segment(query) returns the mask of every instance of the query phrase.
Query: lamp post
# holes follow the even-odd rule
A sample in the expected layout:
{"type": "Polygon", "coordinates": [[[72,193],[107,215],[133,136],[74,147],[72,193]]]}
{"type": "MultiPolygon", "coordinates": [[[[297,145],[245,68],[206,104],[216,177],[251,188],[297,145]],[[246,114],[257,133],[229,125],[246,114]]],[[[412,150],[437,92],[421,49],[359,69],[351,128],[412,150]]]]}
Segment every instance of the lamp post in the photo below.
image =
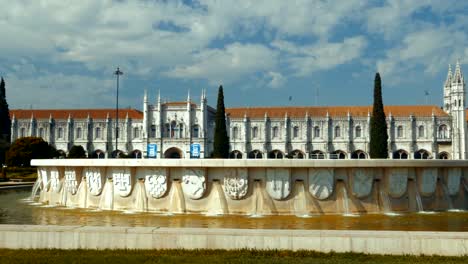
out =
{"type": "Polygon", "coordinates": [[[119,129],[118,125],[119,115],[119,106],[118,102],[119,98],[119,79],[120,75],[123,75],[123,72],[121,72],[118,66],[117,69],[114,73],[115,74],[117,79],[116,88],[117,88],[116,93],[116,113],[115,136],[115,158],[117,158],[118,152],[118,145],[119,129]]]}

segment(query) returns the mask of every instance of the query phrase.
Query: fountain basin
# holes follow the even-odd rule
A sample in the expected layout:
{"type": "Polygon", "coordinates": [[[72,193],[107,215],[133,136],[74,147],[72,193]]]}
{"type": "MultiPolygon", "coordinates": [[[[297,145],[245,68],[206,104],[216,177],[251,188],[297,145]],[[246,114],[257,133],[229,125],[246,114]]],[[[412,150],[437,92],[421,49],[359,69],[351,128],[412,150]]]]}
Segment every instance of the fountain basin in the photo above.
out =
{"type": "Polygon", "coordinates": [[[169,214],[193,213],[211,215],[302,215],[335,214],[352,215],[356,214],[459,210],[468,210],[467,188],[468,176],[468,163],[464,161],[430,160],[246,160],[202,159],[198,160],[142,159],[72,159],[56,160],[32,160],[32,166],[38,166],[38,175],[39,195],[34,197],[44,204],[71,207],[110,210],[123,210],[169,214]]]}

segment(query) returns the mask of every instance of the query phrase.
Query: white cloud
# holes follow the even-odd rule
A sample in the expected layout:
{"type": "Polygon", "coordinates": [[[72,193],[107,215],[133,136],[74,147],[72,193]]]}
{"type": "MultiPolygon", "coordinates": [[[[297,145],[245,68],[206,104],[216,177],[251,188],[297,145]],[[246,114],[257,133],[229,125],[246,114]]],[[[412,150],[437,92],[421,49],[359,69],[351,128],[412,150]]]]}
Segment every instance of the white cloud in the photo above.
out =
{"type": "Polygon", "coordinates": [[[291,42],[279,41],[272,44],[283,52],[288,53],[287,60],[291,69],[299,76],[305,76],[315,71],[330,69],[334,67],[351,61],[360,57],[363,53],[367,45],[367,40],[363,36],[359,36],[345,39],[341,42],[330,43],[326,42],[320,42],[314,45],[298,46],[291,42]]]}
{"type": "Polygon", "coordinates": [[[229,45],[224,49],[213,49],[205,50],[193,56],[194,62],[187,66],[177,66],[173,69],[165,72],[166,76],[188,79],[201,79],[205,78],[209,80],[211,84],[225,84],[248,78],[248,76],[259,72],[268,71],[276,67],[278,56],[274,51],[262,45],[233,43],[229,45]]]}
{"type": "Polygon", "coordinates": [[[446,27],[430,28],[425,30],[409,33],[403,39],[401,44],[387,51],[385,58],[381,59],[377,61],[377,69],[393,82],[396,83],[402,80],[410,71],[414,71],[417,66],[422,66],[426,74],[433,75],[445,69],[449,63],[454,63],[457,59],[462,57],[466,51],[465,45],[468,41],[468,37],[465,32],[453,30],[446,27]]]}
{"type": "Polygon", "coordinates": [[[273,72],[271,71],[267,73],[267,78],[269,82],[268,82],[267,86],[271,87],[272,88],[278,88],[284,85],[286,81],[286,79],[282,74],[278,72],[273,72]]]}

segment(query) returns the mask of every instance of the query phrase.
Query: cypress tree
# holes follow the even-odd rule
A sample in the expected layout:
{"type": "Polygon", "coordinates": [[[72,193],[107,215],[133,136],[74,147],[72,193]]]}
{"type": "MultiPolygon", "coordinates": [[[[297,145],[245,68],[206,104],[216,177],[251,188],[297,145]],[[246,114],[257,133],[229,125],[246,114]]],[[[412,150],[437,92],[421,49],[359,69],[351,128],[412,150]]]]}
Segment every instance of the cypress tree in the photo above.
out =
{"type": "Polygon", "coordinates": [[[388,158],[388,144],[387,146],[388,138],[387,127],[383,104],[382,95],[381,81],[380,74],[376,73],[374,84],[374,96],[373,109],[371,118],[370,123],[370,149],[369,153],[371,158],[376,159],[383,159],[388,158]]]}
{"type": "Polygon", "coordinates": [[[228,158],[229,152],[229,138],[227,135],[224,100],[223,89],[220,85],[218,93],[217,106],[215,118],[215,128],[214,141],[214,145],[213,158],[228,158]]]}
{"type": "Polygon", "coordinates": [[[11,123],[8,104],[6,99],[5,84],[4,80],[5,79],[1,78],[0,83],[0,134],[3,138],[9,142],[11,130],[10,129],[11,123]]]}
{"type": "Polygon", "coordinates": [[[11,121],[10,117],[8,104],[6,98],[6,93],[5,82],[2,76],[0,83],[0,164],[5,162],[5,153],[8,148],[10,143],[11,125],[11,121]]]}

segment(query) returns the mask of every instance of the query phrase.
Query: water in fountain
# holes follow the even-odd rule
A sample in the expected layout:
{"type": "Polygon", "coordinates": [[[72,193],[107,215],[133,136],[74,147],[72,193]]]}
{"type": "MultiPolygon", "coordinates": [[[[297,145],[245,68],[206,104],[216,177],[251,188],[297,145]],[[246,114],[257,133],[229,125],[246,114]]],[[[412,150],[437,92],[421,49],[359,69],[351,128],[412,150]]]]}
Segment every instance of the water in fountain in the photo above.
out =
{"type": "MultiPolygon", "coordinates": [[[[349,217],[359,216],[356,214],[354,214],[350,212],[349,203],[349,197],[348,197],[346,184],[343,182],[339,182],[342,187],[342,211],[343,216],[351,216],[349,217]]],[[[338,184],[337,182],[337,186],[338,188],[338,184]]]]}
{"type": "Polygon", "coordinates": [[[107,179],[102,192],[101,197],[99,204],[99,209],[104,210],[113,210],[113,183],[112,179],[107,179]]]}
{"type": "Polygon", "coordinates": [[[448,211],[453,212],[458,212],[462,210],[454,209],[453,206],[452,198],[450,196],[449,191],[447,185],[443,182],[441,182],[442,188],[444,195],[445,199],[447,202],[448,207],[448,211]]]}
{"type": "Polygon", "coordinates": [[[169,198],[169,202],[168,213],[171,214],[180,214],[185,212],[185,202],[182,188],[181,183],[179,180],[174,180],[172,183],[172,188],[170,189],[169,198]]]}
{"type": "Polygon", "coordinates": [[[381,202],[382,209],[380,210],[386,215],[393,216],[398,215],[400,215],[392,211],[391,201],[390,199],[384,188],[381,188],[379,185],[379,195],[381,202]]]}
{"type": "Polygon", "coordinates": [[[67,196],[68,192],[65,184],[63,184],[60,193],[61,191],[61,198],[59,203],[63,206],[67,206],[67,196]]]}
{"type": "Polygon", "coordinates": [[[87,194],[88,190],[87,185],[87,181],[85,177],[83,177],[77,191],[78,203],[78,207],[83,208],[87,208],[87,194]]]}
{"type": "Polygon", "coordinates": [[[295,184],[295,194],[296,194],[293,201],[294,211],[295,215],[299,217],[310,217],[310,215],[307,209],[307,200],[305,187],[303,181],[296,181],[295,184]]]}
{"type": "Polygon", "coordinates": [[[206,215],[211,216],[224,215],[228,214],[228,209],[227,202],[224,193],[220,184],[218,180],[213,180],[211,194],[209,198],[206,215]]]}
{"type": "Polygon", "coordinates": [[[134,191],[135,191],[135,195],[134,208],[136,211],[142,212],[146,212],[148,207],[148,204],[146,196],[146,192],[144,183],[143,179],[138,179],[138,181],[134,191]]]}
{"type": "Polygon", "coordinates": [[[35,201],[36,200],[37,192],[39,191],[41,183],[41,179],[39,178],[38,178],[35,183],[32,189],[32,190],[30,198],[31,201],[35,201]]]}

